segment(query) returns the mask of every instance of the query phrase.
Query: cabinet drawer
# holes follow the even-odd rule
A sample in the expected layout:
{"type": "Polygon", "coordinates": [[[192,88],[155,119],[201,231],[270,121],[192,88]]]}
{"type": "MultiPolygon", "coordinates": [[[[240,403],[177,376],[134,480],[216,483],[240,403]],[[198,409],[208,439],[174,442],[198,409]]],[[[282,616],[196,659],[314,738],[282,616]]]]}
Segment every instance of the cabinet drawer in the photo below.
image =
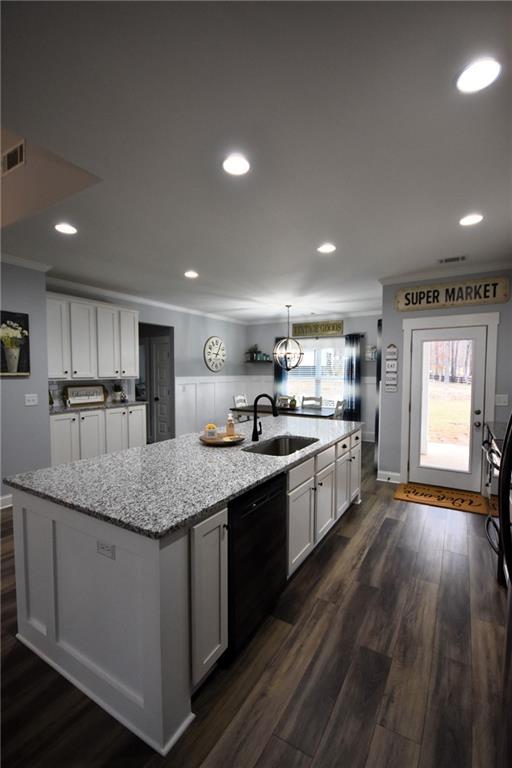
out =
{"type": "Polygon", "coordinates": [[[332,446],[316,455],[316,472],[318,472],[326,467],[330,464],[335,461],[336,455],[336,446],[332,446]]]}
{"type": "Polygon", "coordinates": [[[359,430],[350,436],[350,445],[352,449],[356,446],[361,444],[361,430],[359,430]]]}
{"type": "Polygon", "coordinates": [[[291,469],[288,473],[288,492],[294,489],[314,476],[314,457],[305,461],[299,465],[291,469]]]}
{"type": "Polygon", "coordinates": [[[350,450],[351,444],[350,437],[347,437],[340,441],[336,445],[336,458],[339,458],[344,455],[350,450]]]}

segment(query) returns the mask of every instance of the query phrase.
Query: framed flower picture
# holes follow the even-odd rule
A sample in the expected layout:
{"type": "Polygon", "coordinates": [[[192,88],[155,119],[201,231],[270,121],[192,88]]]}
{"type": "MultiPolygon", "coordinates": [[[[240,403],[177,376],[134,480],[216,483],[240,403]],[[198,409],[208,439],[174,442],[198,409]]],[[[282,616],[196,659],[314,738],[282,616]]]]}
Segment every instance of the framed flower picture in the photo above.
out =
{"type": "Polygon", "coordinates": [[[1,310],[0,318],[1,376],[30,376],[30,348],[29,325],[29,315],[24,313],[17,313],[1,310]]]}

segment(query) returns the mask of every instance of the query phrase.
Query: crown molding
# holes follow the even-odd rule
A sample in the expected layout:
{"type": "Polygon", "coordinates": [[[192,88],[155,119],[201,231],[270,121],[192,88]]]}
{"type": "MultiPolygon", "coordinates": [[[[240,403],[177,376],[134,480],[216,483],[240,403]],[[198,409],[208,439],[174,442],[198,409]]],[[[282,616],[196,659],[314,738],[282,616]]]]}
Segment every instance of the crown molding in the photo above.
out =
{"type": "Polygon", "coordinates": [[[2,263],[46,273],[52,268],[52,266],[31,260],[3,253],[1,253],[0,258],[2,263]]]}
{"type": "Polygon", "coordinates": [[[158,301],[148,298],[93,286],[64,279],[49,276],[47,280],[47,288],[50,290],[63,291],[78,291],[85,298],[96,298],[103,297],[111,299],[170,310],[181,313],[201,316],[245,326],[249,324],[248,323],[225,316],[184,307],[168,303],[158,301]]]}
{"type": "Polygon", "coordinates": [[[447,265],[446,268],[441,267],[433,268],[428,270],[412,272],[379,279],[379,282],[384,286],[404,284],[412,281],[458,277],[475,274],[484,274],[505,269],[509,271],[512,267],[511,261],[502,261],[488,264],[469,264],[466,262],[456,265],[447,265]]]}

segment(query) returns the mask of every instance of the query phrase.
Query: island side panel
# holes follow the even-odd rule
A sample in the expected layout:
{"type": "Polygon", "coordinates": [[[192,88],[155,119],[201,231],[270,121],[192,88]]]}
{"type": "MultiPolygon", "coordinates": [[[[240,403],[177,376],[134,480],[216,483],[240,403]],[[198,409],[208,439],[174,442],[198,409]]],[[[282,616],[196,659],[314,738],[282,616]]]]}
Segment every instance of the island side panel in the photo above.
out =
{"type": "Polygon", "coordinates": [[[189,625],[181,620],[183,613],[188,620],[188,536],[184,530],[168,540],[165,557],[167,565],[163,572],[160,542],[20,491],[14,491],[15,558],[18,600],[18,638],[117,719],[161,753],[167,751],[169,742],[180,734],[191,719],[190,698],[189,625]],[[176,621],[168,616],[163,620],[161,611],[177,611],[176,621]],[[169,656],[174,663],[174,672],[169,672],[169,656]],[[166,630],[170,621],[174,632],[166,630]]]}

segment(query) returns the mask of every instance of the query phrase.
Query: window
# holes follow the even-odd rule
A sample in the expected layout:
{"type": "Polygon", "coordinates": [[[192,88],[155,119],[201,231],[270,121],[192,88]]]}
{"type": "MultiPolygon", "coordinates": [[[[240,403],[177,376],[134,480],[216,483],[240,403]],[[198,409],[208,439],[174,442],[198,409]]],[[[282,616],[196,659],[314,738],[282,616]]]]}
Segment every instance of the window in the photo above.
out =
{"type": "Polygon", "coordinates": [[[295,396],[300,404],[302,396],[311,396],[322,397],[324,406],[335,406],[336,402],[344,398],[344,386],[346,379],[347,358],[345,352],[345,337],[338,337],[326,339],[305,339],[300,341],[304,351],[304,356],[301,365],[284,375],[282,382],[278,384],[278,394],[295,396]]]}

